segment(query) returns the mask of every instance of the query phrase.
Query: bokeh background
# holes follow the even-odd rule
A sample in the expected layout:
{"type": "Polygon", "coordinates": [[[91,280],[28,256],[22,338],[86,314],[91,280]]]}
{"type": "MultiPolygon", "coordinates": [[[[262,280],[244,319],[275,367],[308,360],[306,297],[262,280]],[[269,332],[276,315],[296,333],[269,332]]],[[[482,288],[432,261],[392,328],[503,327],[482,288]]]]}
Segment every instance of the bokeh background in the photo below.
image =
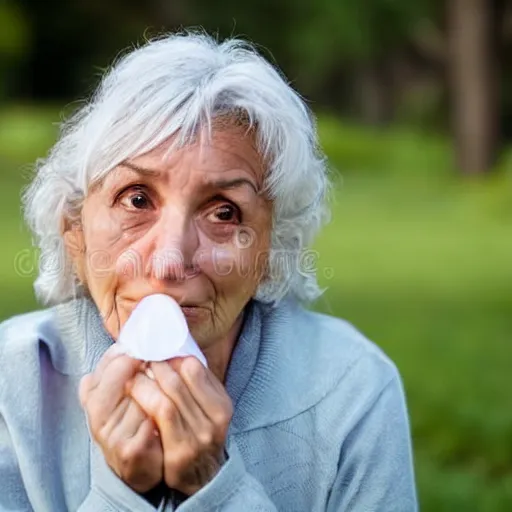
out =
{"type": "Polygon", "coordinates": [[[45,153],[56,138],[63,111],[69,113],[92,91],[102,73],[121,50],[163,31],[183,27],[203,27],[222,38],[234,34],[254,41],[266,57],[278,63],[318,116],[322,145],[330,159],[335,186],[332,199],[333,219],[315,246],[320,279],[329,289],[315,307],[353,322],[392,357],[402,373],[410,409],[420,501],[423,511],[512,511],[512,88],[512,0],[261,0],[254,2],[195,0],[71,0],[2,0],[0,10],[0,225],[2,229],[0,319],[38,307],[31,288],[37,269],[37,255],[20,218],[20,189],[29,181],[31,164],[45,153]]]}

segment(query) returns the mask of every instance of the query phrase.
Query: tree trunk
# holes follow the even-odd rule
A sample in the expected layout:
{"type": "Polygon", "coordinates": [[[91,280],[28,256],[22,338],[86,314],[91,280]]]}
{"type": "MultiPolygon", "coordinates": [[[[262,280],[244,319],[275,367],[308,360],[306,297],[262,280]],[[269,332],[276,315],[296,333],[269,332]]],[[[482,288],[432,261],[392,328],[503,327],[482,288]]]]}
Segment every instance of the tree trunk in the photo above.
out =
{"type": "Polygon", "coordinates": [[[387,62],[381,61],[370,61],[360,65],[355,74],[356,76],[355,84],[359,107],[359,113],[364,123],[377,126],[383,126],[388,124],[392,121],[394,114],[394,100],[391,79],[387,62]]]}
{"type": "Polygon", "coordinates": [[[448,26],[450,42],[450,58],[448,63],[451,82],[454,139],[457,164],[460,171],[466,174],[479,174],[490,170],[495,162],[499,142],[498,77],[499,65],[496,44],[496,11],[499,3],[495,0],[448,0],[448,26]]]}

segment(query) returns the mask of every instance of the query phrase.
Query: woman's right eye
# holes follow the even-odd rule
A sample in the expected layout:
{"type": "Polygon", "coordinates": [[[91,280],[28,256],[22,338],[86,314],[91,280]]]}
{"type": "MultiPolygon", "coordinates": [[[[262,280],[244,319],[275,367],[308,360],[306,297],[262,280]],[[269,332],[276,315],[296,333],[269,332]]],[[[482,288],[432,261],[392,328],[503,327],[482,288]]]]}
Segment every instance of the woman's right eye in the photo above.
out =
{"type": "Polygon", "coordinates": [[[152,204],[146,192],[139,187],[128,190],[120,197],[119,201],[122,206],[129,210],[147,210],[152,208],[152,204]]]}

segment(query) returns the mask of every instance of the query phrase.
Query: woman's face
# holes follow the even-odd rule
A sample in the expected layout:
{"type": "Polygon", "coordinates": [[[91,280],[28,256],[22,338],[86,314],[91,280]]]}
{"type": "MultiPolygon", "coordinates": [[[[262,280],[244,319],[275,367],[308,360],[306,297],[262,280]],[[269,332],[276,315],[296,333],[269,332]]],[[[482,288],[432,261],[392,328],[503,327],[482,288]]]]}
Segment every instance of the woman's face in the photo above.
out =
{"type": "Polygon", "coordinates": [[[78,274],[103,316],[107,330],[116,339],[123,325],[136,305],[143,297],[155,293],[169,294],[182,306],[192,334],[204,350],[229,334],[236,324],[245,305],[254,293],[266,267],[272,220],[272,205],[261,193],[264,174],[263,163],[254,146],[254,138],[243,129],[235,126],[225,126],[214,130],[210,143],[195,143],[176,151],[164,159],[168,144],[118,166],[99,184],[91,189],[83,205],[80,226],[71,228],[65,235],[67,246],[72,255],[78,274]]]}

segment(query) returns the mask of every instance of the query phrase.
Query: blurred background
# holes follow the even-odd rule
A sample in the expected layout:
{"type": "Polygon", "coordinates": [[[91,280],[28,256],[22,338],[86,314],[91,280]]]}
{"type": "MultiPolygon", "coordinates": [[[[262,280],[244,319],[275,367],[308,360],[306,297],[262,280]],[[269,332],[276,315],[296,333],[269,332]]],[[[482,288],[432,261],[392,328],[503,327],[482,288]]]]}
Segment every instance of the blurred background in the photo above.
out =
{"type": "Polygon", "coordinates": [[[315,307],[350,320],[382,347],[398,365],[404,380],[410,409],[420,501],[423,511],[511,511],[512,507],[512,97],[512,0],[260,0],[256,2],[193,0],[73,0],[1,0],[0,5],[0,174],[2,233],[0,319],[38,307],[31,286],[37,271],[37,256],[20,218],[20,189],[29,181],[31,164],[45,153],[55,140],[63,112],[71,112],[93,90],[103,72],[122,50],[171,28],[202,27],[221,38],[234,35],[253,40],[268,59],[278,64],[318,116],[321,141],[334,170],[333,219],[316,244],[320,281],[329,289],[315,307]]]}

